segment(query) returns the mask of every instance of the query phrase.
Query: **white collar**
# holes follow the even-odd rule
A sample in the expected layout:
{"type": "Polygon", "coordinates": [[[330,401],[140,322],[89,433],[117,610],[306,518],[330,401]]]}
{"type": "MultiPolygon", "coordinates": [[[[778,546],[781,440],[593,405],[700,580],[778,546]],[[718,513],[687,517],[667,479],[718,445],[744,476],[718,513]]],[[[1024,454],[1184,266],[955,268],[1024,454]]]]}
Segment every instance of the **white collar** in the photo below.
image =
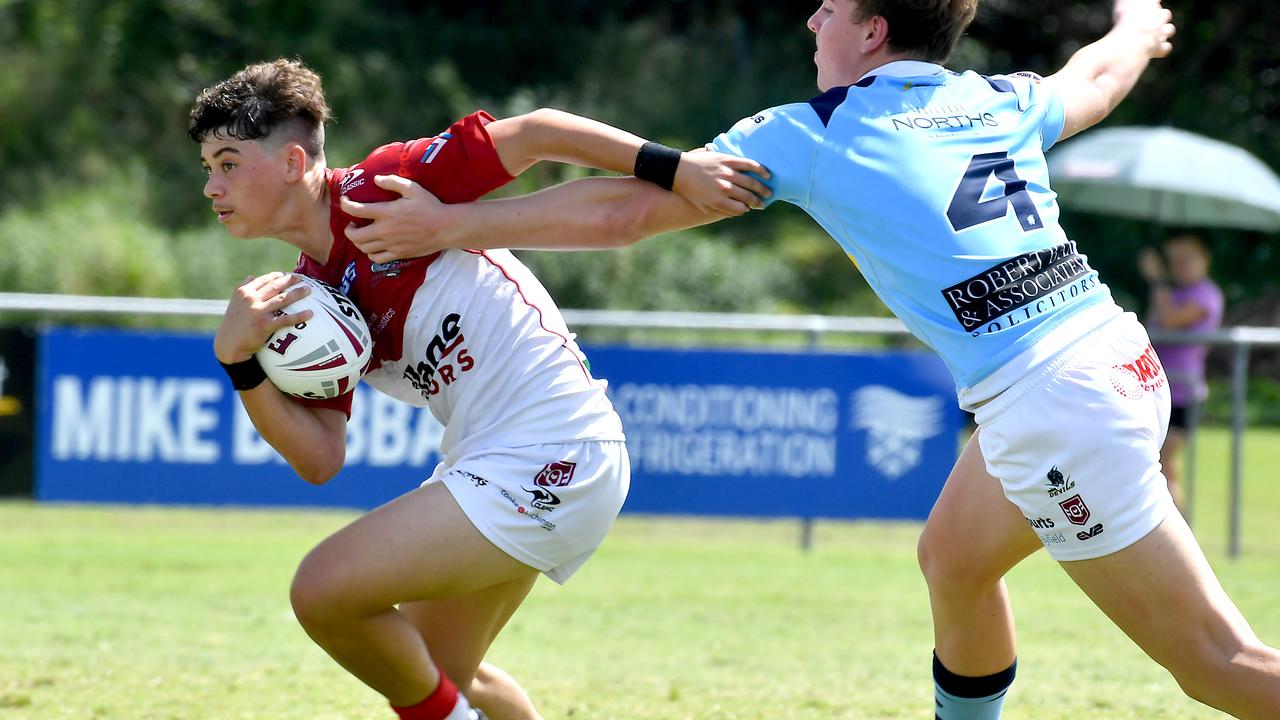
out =
{"type": "Polygon", "coordinates": [[[915,60],[895,60],[868,71],[859,81],[860,82],[868,77],[882,75],[890,77],[919,77],[933,75],[942,72],[946,69],[937,64],[915,60]]]}

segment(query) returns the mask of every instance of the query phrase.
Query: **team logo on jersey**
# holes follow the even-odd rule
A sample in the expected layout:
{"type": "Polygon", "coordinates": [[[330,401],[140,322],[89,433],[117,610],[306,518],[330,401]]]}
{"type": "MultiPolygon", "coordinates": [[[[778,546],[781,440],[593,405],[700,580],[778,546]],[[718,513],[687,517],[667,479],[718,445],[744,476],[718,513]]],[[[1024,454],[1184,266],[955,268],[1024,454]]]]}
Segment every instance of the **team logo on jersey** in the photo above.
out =
{"type": "Polygon", "coordinates": [[[1071,480],[1069,476],[1065,478],[1057,466],[1053,466],[1047,474],[1048,487],[1048,497],[1057,497],[1075,488],[1075,483],[1071,480]]]}
{"type": "Polygon", "coordinates": [[[568,461],[558,461],[546,465],[535,477],[534,481],[536,485],[543,487],[565,487],[572,481],[576,467],[576,463],[568,461]]]}
{"type": "Polygon", "coordinates": [[[349,295],[357,276],[356,262],[353,260],[346,266],[338,288],[343,295],[349,295]]]}
{"type": "Polygon", "coordinates": [[[1149,343],[1142,354],[1131,362],[1115,365],[1110,369],[1109,378],[1114,390],[1123,397],[1131,399],[1138,399],[1163,387],[1166,382],[1161,364],[1153,347],[1149,343]]]}
{"type": "Polygon", "coordinates": [[[367,178],[363,178],[364,168],[357,168],[349,173],[341,182],[340,187],[339,194],[345,195],[366,183],[367,178]]]}
{"type": "Polygon", "coordinates": [[[773,114],[772,110],[766,110],[756,115],[741,119],[730,129],[730,133],[736,133],[743,138],[749,137],[766,124],[773,118],[773,114]]]}
{"type": "Polygon", "coordinates": [[[394,260],[387,263],[372,263],[370,268],[372,273],[389,278],[393,278],[397,277],[401,274],[402,262],[399,260],[394,260]]]}
{"type": "Polygon", "coordinates": [[[866,454],[867,461],[892,481],[921,464],[924,441],[941,434],[943,406],[939,397],[911,397],[886,386],[869,385],[853,393],[853,427],[868,430],[866,454]]]}
{"type": "Polygon", "coordinates": [[[1061,245],[1023,254],[1003,262],[941,291],[946,302],[962,328],[974,337],[1005,330],[1062,306],[1098,287],[1097,275],[1084,258],[1077,254],[1075,242],[1070,241],[1061,245]]]}
{"type": "Polygon", "coordinates": [[[439,135],[432,140],[419,160],[420,164],[431,164],[446,144],[452,137],[451,133],[445,132],[439,135]]]}
{"type": "Polygon", "coordinates": [[[1080,495],[1078,494],[1058,503],[1070,523],[1083,526],[1087,523],[1091,515],[1087,506],[1080,495]]]}

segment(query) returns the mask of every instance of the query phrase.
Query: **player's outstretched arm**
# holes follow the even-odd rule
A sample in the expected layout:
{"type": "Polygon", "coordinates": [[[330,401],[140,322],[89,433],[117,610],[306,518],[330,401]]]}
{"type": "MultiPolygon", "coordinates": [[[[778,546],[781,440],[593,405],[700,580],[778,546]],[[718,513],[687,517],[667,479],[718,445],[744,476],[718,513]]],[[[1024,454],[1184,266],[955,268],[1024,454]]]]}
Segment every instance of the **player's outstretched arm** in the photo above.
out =
{"type": "Polygon", "coordinates": [[[1077,51],[1060,71],[1046,79],[1061,99],[1065,112],[1065,124],[1060,139],[1065,139],[1101,121],[1118,105],[1134,86],[1151,59],[1166,57],[1172,50],[1171,38],[1175,31],[1170,11],[1161,6],[1161,0],[1115,0],[1115,25],[1109,33],[1099,40],[1077,51]]]}
{"type": "MultiPolygon", "coordinates": [[[[332,478],[341,468],[345,459],[346,416],[338,410],[306,407],[281,393],[271,382],[264,380],[255,387],[238,393],[250,418],[262,436],[286,459],[301,478],[314,484],[321,484],[332,478]]],[[[249,360],[276,330],[310,319],[311,311],[277,316],[276,311],[309,294],[309,289],[292,275],[277,272],[246,280],[233,294],[214,341],[215,354],[221,363],[231,364],[249,360]]]]}
{"type": "MultiPolygon", "coordinates": [[[[645,140],[631,133],[588,118],[557,110],[544,108],[525,114],[492,122],[486,128],[504,167],[512,176],[518,175],[538,161],[554,161],[627,174],[637,174],[637,161],[645,140]]],[[[768,196],[768,189],[749,173],[767,176],[764,167],[750,159],[717,153],[692,155],[668,150],[678,161],[670,187],[700,209],[729,216],[741,215],[751,208],[762,209],[761,198],[768,196]]]]}
{"type": "MultiPolygon", "coordinates": [[[[721,214],[704,212],[679,196],[635,178],[584,178],[520,197],[461,204],[444,204],[420,186],[396,176],[380,176],[375,180],[380,187],[398,192],[404,197],[394,202],[364,205],[354,204],[347,212],[374,220],[381,228],[377,237],[370,237],[361,248],[378,263],[450,249],[491,249],[592,250],[622,247],[656,234],[710,223],[723,218],[721,214]]],[[[373,226],[348,229],[353,241],[373,226]]]]}

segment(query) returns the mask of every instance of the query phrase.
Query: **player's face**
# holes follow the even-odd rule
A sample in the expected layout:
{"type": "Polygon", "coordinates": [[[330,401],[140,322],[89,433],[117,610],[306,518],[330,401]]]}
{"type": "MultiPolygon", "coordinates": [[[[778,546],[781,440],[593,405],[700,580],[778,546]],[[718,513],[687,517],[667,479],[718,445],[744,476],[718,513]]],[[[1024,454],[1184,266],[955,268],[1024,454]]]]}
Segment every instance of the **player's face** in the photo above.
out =
{"type": "Polygon", "coordinates": [[[211,134],[201,145],[201,161],[209,177],[204,187],[204,194],[211,199],[214,211],[233,237],[247,238],[271,235],[277,223],[277,214],[286,185],[284,174],[287,165],[280,152],[269,143],[253,140],[239,140],[211,134]]]}
{"type": "Polygon", "coordinates": [[[867,21],[855,22],[859,8],[855,0],[823,0],[821,5],[808,21],[807,26],[816,36],[817,49],[814,57],[818,72],[817,85],[823,91],[857,82],[862,74],[861,41],[867,35],[867,21]]]}

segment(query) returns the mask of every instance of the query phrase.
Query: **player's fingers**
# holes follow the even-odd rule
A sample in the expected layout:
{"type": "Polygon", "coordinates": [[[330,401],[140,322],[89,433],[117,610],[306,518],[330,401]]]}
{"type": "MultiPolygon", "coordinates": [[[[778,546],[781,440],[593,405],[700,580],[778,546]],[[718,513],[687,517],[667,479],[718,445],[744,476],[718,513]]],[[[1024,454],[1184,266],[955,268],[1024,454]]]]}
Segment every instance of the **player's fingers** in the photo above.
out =
{"type": "Polygon", "coordinates": [[[736,186],[744,189],[762,198],[767,198],[771,196],[772,192],[766,185],[750,175],[743,173],[737,173],[731,178],[731,182],[736,186]]]}
{"type": "Polygon", "coordinates": [[[343,212],[353,216],[368,219],[375,219],[379,216],[379,212],[376,208],[376,204],[367,204],[355,201],[346,196],[340,197],[340,205],[343,212]]]}
{"type": "Polygon", "coordinates": [[[727,200],[725,207],[725,213],[731,217],[736,217],[747,213],[751,209],[748,205],[736,199],[727,200]]]}
{"type": "Polygon", "coordinates": [[[310,285],[300,282],[288,287],[271,299],[278,307],[286,307],[299,300],[310,295],[312,291],[310,285]]]}
{"type": "Polygon", "coordinates": [[[280,278],[285,276],[285,273],[275,271],[251,279],[242,286],[248,290],[258,292],[280,278]]]}
{"type": "Polygon", "coordinates": [[[274,298],[279,295],[286,293],[288,289],[303,282],[302,276],[290,273],[291,274],[280,273],[279,277],[275,278],[263,286],[259,291],[260,297],[264,300],[268,300],[274,298]]]}
{"type": "Polygon", "coordinates": [[[749,172],[754,173],[765,179],[769,179],[772,175],[767,168],[761,164],[748,158],[735,157],[725,163],[730,167],[741,172],[749,172]]]}
{"type": "Polygon", "coordinates": [[[313,316],[313,311],[309,309],[295,313],[285,314],[281,314],[273,318],[269,326],[269,332],[273,333],[280,329],[309,321],[313,316]]]}
{"type": "Polygon", "coordinates": [[[371,230],[372,223],[363,226],[359,226],[354,223],[348,223],[345,229],[345,236],[359,247],[363,248],[372,238],[375,231],[371,230]]]}
{"type": "Polygon", "coordinates": [[[374,179],[375,184],[382,189],[393,191],[404,197],[409,196],[415,187],[414,183],[408,179],[397,175],[377,175],[374,179]]]}
{"type": "Polygon", "coordinates": [[[755,193],[740,187],[734,187],[731,193],[731,197],[739,204],[746,208],[757,207],[758,210],[763,207],[763,203],[755,193]]]}

